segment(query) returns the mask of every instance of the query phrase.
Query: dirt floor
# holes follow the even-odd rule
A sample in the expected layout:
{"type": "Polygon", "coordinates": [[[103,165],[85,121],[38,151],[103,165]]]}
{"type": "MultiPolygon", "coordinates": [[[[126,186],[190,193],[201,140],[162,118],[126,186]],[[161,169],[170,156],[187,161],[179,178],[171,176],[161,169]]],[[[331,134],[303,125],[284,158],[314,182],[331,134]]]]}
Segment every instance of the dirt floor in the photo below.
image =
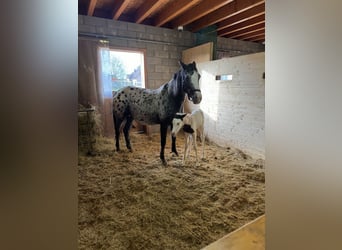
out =
{"type": "Polygon", "coordinates": [[[206,141],[205,148],[205,159],[195,166],[194,150],[191,151],[191,158],[184,167],[182,163],[183,148],[184,144],[183,135],[177,136],[178,157],[171,154],[170,139],[168,135],[165,155],[169,165],[164,167],[159,159],[160,137],[156,134],[150,137],[144,134],[132,132],[131,137],[133,152],[128,152],[123,141],[121,141],[122,152],[114,152],[114,139],[100,139],[97,148],[97,153],[94,157],[79,153],[79,249],[200,249],[261,215],[265,213],[265,184],[264,163],[263,159],[253,159],[239,150],[232,148],[224,148],[206,141]]]}

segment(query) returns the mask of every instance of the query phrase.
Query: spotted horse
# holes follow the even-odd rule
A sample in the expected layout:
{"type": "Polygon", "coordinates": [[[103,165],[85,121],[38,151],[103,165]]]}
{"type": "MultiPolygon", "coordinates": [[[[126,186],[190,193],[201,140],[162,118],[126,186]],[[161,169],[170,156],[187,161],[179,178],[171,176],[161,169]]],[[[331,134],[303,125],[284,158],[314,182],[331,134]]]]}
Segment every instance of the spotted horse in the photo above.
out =
{"type": "MultiPolygon", "coordinates": [[[[196,67],[196,63],[185,64],[179,60],[180,70],[174,74],[173,78],[168,82],[164,84],[157,89],[147,89],[128,86],[121,89],[113,96],[113,116],[115,132],[116,150],[120,152],[119,138],[121,125],[125,122],[123,129],[127,149],[132,151],[129,133],[133,120],[145,125],[160,124],[160,141],[161,143],[160,158],[163,164],[167,165],[164,155],[164,151],[168,126],[172,126],[172,121],[175,114],[181,110],[186,93],[189,100],[198,105],[202,101],[202,96],[199,84],[200,75],[196,67]]],[[[176,138],[172,137],[172,152],[178,155],[176,148],[176,138]]]]}

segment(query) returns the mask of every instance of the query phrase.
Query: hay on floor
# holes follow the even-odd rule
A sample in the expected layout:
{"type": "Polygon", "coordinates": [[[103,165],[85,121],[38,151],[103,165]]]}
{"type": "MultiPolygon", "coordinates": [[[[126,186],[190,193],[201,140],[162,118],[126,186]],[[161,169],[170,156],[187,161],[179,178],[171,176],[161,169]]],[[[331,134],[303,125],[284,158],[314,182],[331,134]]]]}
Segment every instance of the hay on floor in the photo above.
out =
{"type": "Polygon", "coordinates": [[[250,221],[265,213],[265,184],[264,161],[260,159],[254,159],[237,149],[220,147],[210,142],[205,144],[205,159],[200,161],[199,165],[195,167],[194,149],[191,153],[191,157],[186,166],[182,164],[184,140],[181,134],[177,138],[178,157],[171,155],[170,139],[169,134],[165,154],[168,166],[164,167],[159,160],[160,140],[159,134],[155,134],[150,137],[145,135],[131,132],[131,140],[133,148],[133,153],[126,151],[123,139],[121,143],[122,152],[114,152],[114,141],[103,138],[98,142],[99,146],[95,156],[79,155],[79,249],[200,249],[250,221]]]}

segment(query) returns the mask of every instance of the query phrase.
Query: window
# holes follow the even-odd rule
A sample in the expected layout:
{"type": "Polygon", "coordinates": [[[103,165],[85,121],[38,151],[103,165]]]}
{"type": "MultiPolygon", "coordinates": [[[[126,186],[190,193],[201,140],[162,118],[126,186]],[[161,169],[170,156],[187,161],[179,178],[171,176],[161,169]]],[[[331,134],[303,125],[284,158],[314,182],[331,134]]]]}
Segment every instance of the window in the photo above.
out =
{"type": "Polygon", "coordinates": [[[104,48],[100,48],[100,66],[101,80],[103,87],[104,91],[104,95],[108,97],[114,92],[125,86],[130,86],[145,87],[144,60],[144,53],[140,51],[121,50],[115,49],[111,49],[107,47],[102,47],[104,48]]]}
{"type": "Polygon", "coordinates": [[[217,80],[226,81],[231,81],[233,79],[233,75],[229,74],[224,74],[222,75],[216,75],[215,79],[217,80]]]}

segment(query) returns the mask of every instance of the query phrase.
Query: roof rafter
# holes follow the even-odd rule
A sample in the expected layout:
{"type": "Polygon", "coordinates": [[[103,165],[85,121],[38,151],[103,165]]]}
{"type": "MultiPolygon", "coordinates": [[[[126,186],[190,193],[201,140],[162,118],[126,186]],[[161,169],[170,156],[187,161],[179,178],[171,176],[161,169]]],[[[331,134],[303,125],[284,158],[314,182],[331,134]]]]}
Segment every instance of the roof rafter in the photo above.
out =
{"type": "Polygon", "coordinates": [[[92,16],[94,12],[96,6],[97,0],[90,0],[89,5],[87,10],[87,14],[88,16],[92,16]]]}
{"type": "MultiPolygon", "coordinates": [[[[208,35],[231,38],[241,40],[246,40],[245,36],[262,28],[265,29],[265,0],[170,0],[90,0],[81,0],[78,6],[79,14],[84,15],[106,18],[128,22],[143,24],[159,27],[176,28],[183,25],[186,30],[193,32],[200,32],[204,35],[208,35]]],[[[248,36],[247,40],[265,41],[265,32],[261,31],[258,38],[248,36]]]]}
{"type": "Polygon", "coordinates": [[[171,22],[173,28],[184,25],[186,25],[208,14],[233,1],[234,0],[213,0],[209,1],[203,1],[201,2],[190,10],[188,10],[184,13],[172,21],[171,22]]]}
{"type": "Polygon", "coordinates": [[[250,27],[239,31],[237,31],[228,35],[231,39],[232,38],[243,36],[251,33],[255,31],[257,31],[261,29],[265,29],[265,23],[260,23],[262,24],[255,25],[254,27],[250,27]]]}
{"type": "Polygon", "coordinates": [[[119,0],[117,4],[116,2],[114,9],[112,13],[113,13],[112,16],[113,19],[118,20],[118,19],[124,11],[129,3],[129,0],[119,0]]]}
{"type": "Polygon", "coordinates": [[[252,38],[256,36],[262,35],[263,33],[263,36],[265,32],[265,28],[259,28],[261,29],[257,29],[250,32],[244,33],[246,34],[241,34],[233,36],[229,36],[229,38],[238,39],[243,39],[241,40],[252,38]]]}
{"type": "Polygon", "coordinates": [[[236,15],[230,17],[218,23],[218,27],[217,29],[218,31],[226,28],[239,23],[248,19],[263,15],[265,18],[265,3],[263,3],[240,13],[236,15]]]}
{"type": "Polygon", "coordinates": [[[171,5],[166,7],[155,19],[155,26],[157,26],[159,27],[166,23],[175,17],[179,15],[193,6],[197,4],[200,0],[176,0],[172,2],[171,5]]]}
{"type": "Polygon", "coordinates": [[[241,12],[245,11],[258,5],[262,4],[266,1],[264,0],[251,0],[247,1],[243,0],[236,0],[220,8],[204,17],[203,17],[189,25],[191,27],[189,27],[191,31],[195,32],[207,26],[214,24],[223,20],[231,16],[236,15],[241,12]]]}
{"type": "Polygon", "coordinates": [[[265,41],[265,36],[263,33],[262,35],[254,37],[255,38],[249,39],[249,41],[256,42],[261,42],[265,41]]]}
{"type": "Polygon", "coordinates": [[[163,4],[164,1],[156,0],[150,0],[148,1],[147,1],[142,5],[140,7],[137,11],[135,22],[137,23],[141,23],[150,15],[159,7],[163,4]]]}
{"type": "Polygon", "coordinates": [[[264,27],[265,25],[265,16],[261,15],[254,18],[252,18],[237,24],[229,27],[225,29],[219,31],[216,33],[220,36],[229,35],[227,34],[232,34],[235,32],[240,32],[248,28],[255,28],[259,27],[257,25],[263,24],[264,27]]]}

